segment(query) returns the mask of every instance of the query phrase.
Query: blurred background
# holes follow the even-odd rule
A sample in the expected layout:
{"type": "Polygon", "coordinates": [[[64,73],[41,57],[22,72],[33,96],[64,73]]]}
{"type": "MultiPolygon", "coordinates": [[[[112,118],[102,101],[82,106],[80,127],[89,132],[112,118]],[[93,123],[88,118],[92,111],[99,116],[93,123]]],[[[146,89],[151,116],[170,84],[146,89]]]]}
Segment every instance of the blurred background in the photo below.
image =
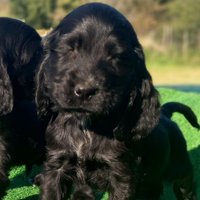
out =
{"type": "MultiPolygon", "coordinates": [[[[144,49],[147,67],[153,77],[153,81],[156,86],[164,86],[174,88],[178,87],[180,90],[189,91],[200,91],[200,0],[122,0],[102,0],[101,3],[106,3],[114,7],[126,16],[133,26],[144,49]]],[[[0,0],[0,16],[7,16],[23,20],[28,24],[34,27],[42,35],[48,34],[49,31],[55,27],[64,16],[77,7],[88,2],[96,2],[89,0],[0,0]]]]}

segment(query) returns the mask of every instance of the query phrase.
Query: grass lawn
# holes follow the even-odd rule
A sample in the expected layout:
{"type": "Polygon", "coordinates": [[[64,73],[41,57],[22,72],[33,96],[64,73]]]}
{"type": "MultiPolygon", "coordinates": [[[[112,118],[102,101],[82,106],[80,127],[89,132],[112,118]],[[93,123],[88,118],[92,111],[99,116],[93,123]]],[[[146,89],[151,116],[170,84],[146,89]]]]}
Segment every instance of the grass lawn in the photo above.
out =
{"type": "MultiPolygon", "coordinates": [[[[11,184],[10,188],[8,189],[8,193],[4,200],[34,200],[38,199],[39,189],[30,185],[25,177],[25,170],[24,166],[20,167],[15,167],[11,170],[10,174],[11,184]]],[[[175,113],[172,118],[173,120],[177,122],[183,132],[185,137],[187,141],[188,149],[191,160],[194,167],[195,177],[196,180],[200,180],[200,132],[193,128],[184,117],[180,114],[175,113]]],[[[161,98],[161,102],[163,103],[171,101],[177,101],[185,104],[191,107],[195,112],[200,120],[200,94],[194,93],[189,93],[181,92],[169,89],[159,88],[161,98]]],[[[174,194],[173,194],[171,186],[165,183],[164,194],[161,198],[161,200],[175,200],[174,194]]],[[[98,195],[97,200],[101,199],[105,200],[108,198],[107,193],[100,195],[98,195]]],[[[38,173],[41,169],[36,167],[35,166],[30,175],[31,176],[38,173]]],[[[198,198],[200,198],[200,186],[198,183],[197,190],[198,198]]]]}

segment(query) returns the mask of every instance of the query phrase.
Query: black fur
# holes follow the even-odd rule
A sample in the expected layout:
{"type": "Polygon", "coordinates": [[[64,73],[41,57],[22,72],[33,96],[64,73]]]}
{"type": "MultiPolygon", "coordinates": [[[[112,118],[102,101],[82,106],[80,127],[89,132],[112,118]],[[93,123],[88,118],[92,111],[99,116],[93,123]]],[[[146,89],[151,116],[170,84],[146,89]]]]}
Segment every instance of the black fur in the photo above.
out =
{"type": "Polygon", "coordinates": [[[8,173],[10,166],[17,165],[26,164],[27,170],[27,175],[34,163],[41,163],[44,158],[45,150],[45,137],[44,135],[47,122],[39,120],[37,116],[36,107],[34,103],[34,79],[36,66],[39,62],[42,53],[41,42],[41,38],[33,28],[26,24],[18,20],[2,17],[0,17],[0,102],[1,100],[0,109],[0,200],[5,194],[6,189],[9,184],[8,173]]]}
{"type": "Polygon", "coordinates": [[[146,68],[142,48],[130,23],[120,13],[110,6],[99,3],[90,3],[76,9],[64,18],[61,22],[43,41],[44,49],[44,54],[36,75],[36,103],[40,117],[52,117],[46,132],[47,148],[47,159],[41,175],[36,178],[36,182],[40,182],[40,200],[48,199],[55,200],[66,199],[70,195],[72,183],[76,188],[71,199],[95,199],[93,189],[109,191],[110,199],[121,200],[130,199],[135,196],[140,177],[141,163],[140,140],[152,132],[159,120],[160,106],[158,99],[158,93],[152,84],[152,79],[146,68]]]}
{"type": "Polygon", "coordinates": [[[197,118],[196,116],[191,109],[191,108],[183,104],[176,102],[171,102],[164,104],[162,107],[162,115],[163,113],[166,117],[171,118],[173,113],[176,112],[183,114],[188,121],[189,121],[192,126],[198,129],[200,129],[200,124],[199,126],[197,118]]]}
{"type": "MultiPolygon", "coordinates": [[[[135,33],[129,22],[117,11],[112,7],[99,3],[90,3],[77,8],[64,18],[61,22],[43,41],[44,49],[44,54],[36,74],[36,101],[39,117],[52,117],[46,132],[47,148],[47,160],[40,175],[36,177],[35,182],[40,185],[40,200],[63,200],[70,196],[73,183],[75,187],[71,200],[90,200],[95,199],[94,190],[108,191],[110,200],[151,199],[158,199],[163,189],[162,180],[167,179],[174,183],[174,191],[178,200],[197,200],[193,183],[193,170],[187,153],[186,142],[180,130],[176,124],[163,114],[160,116],[160,105],[158,99],[158,93],[152,84],[151,77],[145,66],[144,55],[135,33]]],[[[174,110],[169,107],[169,112],[174,110]]]]}
{"type": "Polygon", "coordinates": [[[164,179],[172,182],[173,186],[174,192],[178,200],[197,200],[195,184],[193,180],[193,168],[188,155],[187,150],[186,142],[182,133],[180,129],[175,122],[170,119],[174,112],[178,112],[184,115],[188,120],[192,126],[199,129],[199,126],[196,115],[194,113],[189,107],[183,104],[176,102],[170,102],[163,105],[160,119],[158,124],[152,132],[145,138],[141,140],[141,152],[143,171],[143,177],[141,183],[139,184],[137,196],[141,199],[158,199],[163,192],[163,184],[162,182],[164,179]]]}

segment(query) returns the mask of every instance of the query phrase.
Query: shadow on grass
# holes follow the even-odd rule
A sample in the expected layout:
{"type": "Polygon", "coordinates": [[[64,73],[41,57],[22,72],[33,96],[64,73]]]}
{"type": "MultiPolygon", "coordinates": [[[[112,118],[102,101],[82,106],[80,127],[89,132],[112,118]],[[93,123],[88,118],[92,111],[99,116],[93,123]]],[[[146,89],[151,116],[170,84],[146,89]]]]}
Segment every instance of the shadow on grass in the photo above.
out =
{"type": "Polygon", "coordinates": [[[167,88],[176,90],[184,92],[191,92],[200,93],[200,84],[196,85],[156,85],[156,88],[167,88]]]}
{"type": "MultiPolygon", "coordinates": [[[[10,189],[19,188],[25,186],[31,186],[30,182],[29,181],[30,177],[33,177],[40,173],[41,169],[42,166],[33,166],[33,167],[29,175],[26,178],[25,171],[24,169],[21,173],[20,173],[16,175],[12,178],[11,179],[11,184],[9,188],[10,189]]],[[[21,166],[17,167],[20,168],[20,167],[21,166]]]]}
{"type": "MultiPolygon", "coordinates": [[[[30,196],[19,200],[38,200],[39,199],[39,195],[34,195],[30,196]]],[[[102,194],[96,194],[96,200],[101,200],[102,199],[104,195],[102,194]]]]}
{"type": "MultiPolygon", "coordinates": [[[[37,195],[33,195],[25,198],[19,199],[22,200],[38,200],[39,198],[39,194],[35,194],[37,195]]],[[[95,193],[96,199],[97,200],[101,200],[103,198],[104,194],[102,193],[103,194],[95,193]]]]}
{"type": "Polygon", "coordinates": [[[30,196],[19,200],[38,200],[39,199],[39,195],[34,195],[30,196]]]}
{"type": "Polygon", "coordinates": [[[10,189],[19,188],[24,186],[28,186],[30,185],[28,181],[28,178],[26,177],[24,172],[21,173],[17,175],[13,178],[11,178],[11,184],[9,188],[10,189]]]}

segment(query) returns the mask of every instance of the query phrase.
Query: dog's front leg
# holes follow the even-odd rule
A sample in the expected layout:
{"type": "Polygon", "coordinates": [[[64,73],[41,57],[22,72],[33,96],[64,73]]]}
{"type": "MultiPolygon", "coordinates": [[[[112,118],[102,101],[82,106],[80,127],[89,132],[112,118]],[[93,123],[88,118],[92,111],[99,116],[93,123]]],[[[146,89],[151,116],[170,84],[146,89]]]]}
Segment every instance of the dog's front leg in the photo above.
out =
{"type": "Polygon", "coordinates": [[[75,183],[75,190],[72,197],[72,200],[94,200],[96,199],[94,193],[90,187],[86,184],[82,184],[78,183],[80,184],[75,183]]]}
{"type": "MultiPolygon", "coordinates": [[[[3,165],[5,165],[5,163],[1,162],[6,159],[5,158],[5,157],[2,156],[0,151],[0,199],[6,194],[6,190],[10,183],[10,181],[8,177],[8,169],[4,169],[7,168],[3,165]]],[[[6,162],[6,166],[7,164],[6,162]]]]}
{"type": "MultiPolygon", "coordinates": [[[[109,196],[109,200],[132,200],[136,199],[135,196],[138,184],[139,177],[136,172],[135,175],[131,174],[129,169],[124,169],[123,173],[117,172],[117,167],[116,167],[114,172],[111,175],[110,183],[108,189],[109,196]]],[[[119,167],[118,169],[121,167],[117,166],[119,167]]]]}
{"type": "Polygon", "coordinates": [[[10,134],[5,128],[8,129],[6,128],[10,125],[9,123],[7,127],[7,123],[5,119],[4,121],[4,117],[1,117],[0,120],[0,156],[0,200],[6,194],[6,190],[10,183],[10,181],[8,177],[8,172],[10,168],[11,159],[9,150],[10,148],[8,144],[10,143],[8,141],[11,139],[9,138],[10,134]],[[3,118],[3,122],[2,120],[3,118]]]}
{"type": "Polygon", "coordinates": [[[40,188],[41,194],[40,192],[39,200],[65,200],[69,197],[71,193],[72,183],[69,176],[68,175],[72,173],[73,169],[69,167],[68,166],[67,161],[62,161],[62,156],[52,156],[52,158],[48,159],[47,160],[44,164],[43,169],[40,175],[40,188]]]}
{"type": "Polygon", "coordinates": [[[128,184],[122,183],[118,183],[120,182],[116,183],[115,184],[115,189],[114,187],[108,191],[109,195],[109,199],[107,200],[136,200],[135,195],[134,187],[136,186],[128,184]]]}

